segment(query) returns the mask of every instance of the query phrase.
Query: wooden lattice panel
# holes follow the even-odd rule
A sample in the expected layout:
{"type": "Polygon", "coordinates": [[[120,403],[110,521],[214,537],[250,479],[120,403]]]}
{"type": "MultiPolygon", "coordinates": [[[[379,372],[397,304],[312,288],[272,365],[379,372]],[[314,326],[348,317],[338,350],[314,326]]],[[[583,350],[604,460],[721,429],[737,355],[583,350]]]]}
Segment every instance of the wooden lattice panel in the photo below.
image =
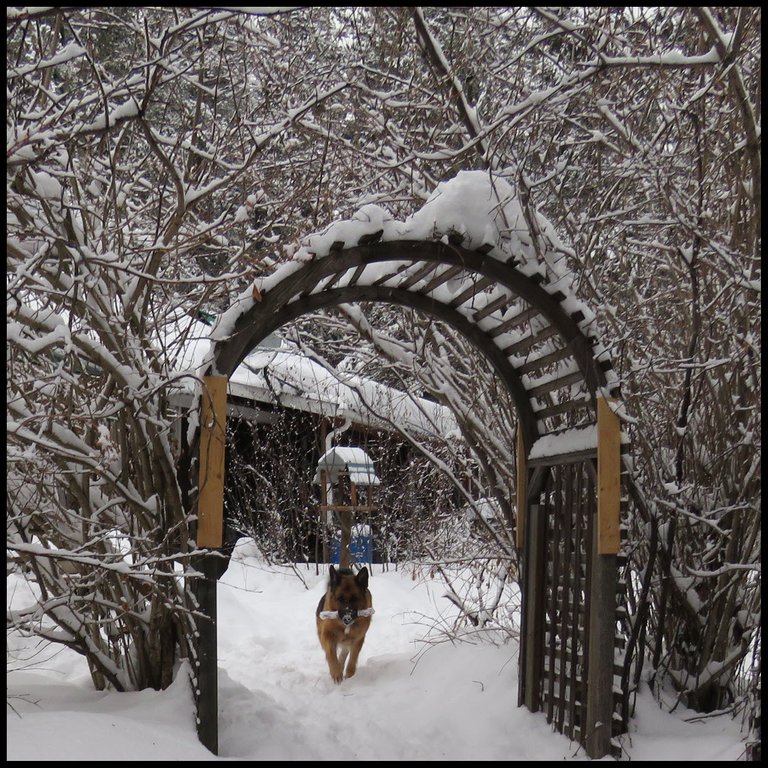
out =
{"type": "MultiPolygon", "coordinates": [[[[581,743],[585,743],[587,716],[587,682],[589,678],[589,634],[592,587],[593,560],[595,556],[596,512],[595,465],[591,460],[554,465],[539,497],[544,546],[543,589],[538,593],[542,602],[543,644],[539,665],[538,694],[541,708],[556,730],[581,743]]],[[[626,732],[628,724],[627,691],[628,681],[623,672],[623,638],[617,634],[614,641],[612,738],[626,732]]],[[[623,583],[617,581],[615,610],[617,624],[626,617],[623,583]]],[[[611,743],[611,752],[618,757],[621,751],[617,741],[611,743]]]]}

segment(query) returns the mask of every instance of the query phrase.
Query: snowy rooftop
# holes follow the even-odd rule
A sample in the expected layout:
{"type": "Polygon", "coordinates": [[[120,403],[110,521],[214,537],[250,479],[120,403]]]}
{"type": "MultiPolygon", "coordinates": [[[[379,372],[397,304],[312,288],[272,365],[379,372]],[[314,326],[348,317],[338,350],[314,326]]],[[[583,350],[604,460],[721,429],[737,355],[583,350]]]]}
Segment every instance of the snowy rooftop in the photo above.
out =
{"type": "MultiPolygon", "coordinates": [[[[253,402],[289,407],[329,417],[343,418],[371,426],[390,426],[390,420],[408,430],[429,435],[448,435],[457,433],[457,424],[450,409],[422,398],[413,398],[404,392],[352,373],[331,372],[322,365],[302,354],[275,335],[271,335],[247,356],[230,378],[228,387],[229,395],[253,402]]],[[[183,315],[166,333],[165,347],[174,353],[174,367],[179,371],[195,371],[199,369],[210,348],[210,326],[183,315]]]]}
{"type": "Polygon", "coordinates": [[[471,521],[481,518],[487,521],[490,521],[503,518],[503,514],[497,499],[484,497],[475,500],[470,504],[463,506],[463,513],[466,520],[471,521]]]}

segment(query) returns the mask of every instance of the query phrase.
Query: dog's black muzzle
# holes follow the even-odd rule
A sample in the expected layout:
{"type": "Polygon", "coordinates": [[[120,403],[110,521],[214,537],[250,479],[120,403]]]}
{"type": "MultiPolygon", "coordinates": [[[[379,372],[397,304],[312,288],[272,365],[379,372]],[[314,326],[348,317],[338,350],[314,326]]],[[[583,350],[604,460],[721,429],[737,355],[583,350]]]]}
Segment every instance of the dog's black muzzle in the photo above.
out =
{"type": "Polygon", "coordinates": [[[350,607],[345,608],[340,608],[338,612],[339,618],[347,627],[356,620],[357,616],[357,610],[350,607]]]}

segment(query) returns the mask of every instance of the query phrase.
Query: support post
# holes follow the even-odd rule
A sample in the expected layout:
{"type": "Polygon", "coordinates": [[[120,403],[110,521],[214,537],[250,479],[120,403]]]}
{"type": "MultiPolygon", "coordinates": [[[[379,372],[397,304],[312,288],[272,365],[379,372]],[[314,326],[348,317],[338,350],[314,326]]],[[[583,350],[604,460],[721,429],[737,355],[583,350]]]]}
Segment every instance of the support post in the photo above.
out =
{"type": "Polygon", "coordinates": [[[544,513],[539,504],[532,504],[528,507],[529,515],[527,522],[528,530],[525,550],[526,586],[525,653],[524,671],[525,677],[525,705],[532,713],[540,709],[540,689],[544,644],[543,612],[544,606],[544,542],[545,524],[544,513]]]}
{"type": "Polygon", "coordinates": [[[199,609],[206,617],[197,621],[197,638],[198,658],[196,698],[197,708],[197,728],[199,741],[214,754],[218,756],[218,700],[217,659],[217,602],[216,598],[217,580],[217,560],[216,555],[206,553],[193,557],[194,568],[201,574],[196,583],[196,596],[199,609]]]}
{"type": "Polygon", "coordinates": [[[217,548],[222,546],[223,524],[223,504],[226,409],[227,376],[204,376],[203,381],[203,390],[201,398],[200,428],[201,432],[197,534],[196,543],[198,548],[217,548]]]}
{"type": "Polygon", "coordinates": [[[332,515],[327,508],[328,505],[333,503],[333,493],[331,485],[331,493],[330,498],[328,493],[329,487],[329,479],[325,470],[321,470],[320,474],[321,490],[321,507],[319,513],[320,519],[319,533],[321,537],[322,547],[322,557],[324,563],[329,563],[331,558],[331,546],[329,540],[329,521],[332,515]]]}
{"type": "Polygon", "coordinates": [[[598,433],[597,456],[598,490],[597,508],[598,524],[598,555],[617,555],[620,547],[620,433],[620,421],[605,398],[599,397],[597,401],[597,417],[598,433]]]}
{"type": "MultiPolygon", "coordinates": [[[[340,526],[340,568],[351,568],[351,547],[353,516],[352,510],[356,505],[356,489],[354,483],[350,483],[350,490],[351,506],[343,510],[339,510],[340,526]]],[[[339,472],[339,487],[341,487],[345,475],[339,472]]]]}
{"type": "Polygon", "coordinates": [[[525,527],[525,522],[527,510],[526,500],[527,468],[527,460],[523,434],[522,425],[518,422],[517,433],[516,464],[516,524],[516,546],[518,550],[522,550],[524,545],[525,527]]]}
{"type": "MultiPolygon", "coordinates": [[[[586,726],[586,751],[589,758],[600,759],[609,753],[612,733],[613,705],[613,676],[615,629],[617,555],[602,555],[595,552],[593,558],[590,601],[588,675],[586,726]]],[[[595,537],[595,550],[597,542],[595,537]]]]}
{"type": "Polygon", "coordinates": [[[352,514],[351,510],[344,510],[339,512],[341,534],[340,537],[340,568],[351,568],[351,540],[352,514]]]}
{"type": "MultiPolygon", "coordinates": [[[[223,376],[205,376],[203,380],[203,390],[201,398],[200,427],[201,431],[197,534],[196,543],[198,549],[222,547],[223,532],[223,501],[227,378],[223,376]]],[[[202,744],[214,754],[218,754],[217,597],[217,569],[216,554],[202,553],[194,557],[195,567],[201,574],[196,583],[198,610],[206,617],[197,621],[198,666],[196,695],[198,736],[202,744]]]]}
{"type": "Polygon", "coordinates": [[[597,530],[593,538],[593,557],[590,600],[588,682],[586,729],[586,751],[589,758],[598,759],[609,753],[612,733],[613,703],[613,676],[616,600],[617,556],[620,545],[620,426],[618,418],[604,398],[597,398],[598,435],[597,456],[597,530]]]}

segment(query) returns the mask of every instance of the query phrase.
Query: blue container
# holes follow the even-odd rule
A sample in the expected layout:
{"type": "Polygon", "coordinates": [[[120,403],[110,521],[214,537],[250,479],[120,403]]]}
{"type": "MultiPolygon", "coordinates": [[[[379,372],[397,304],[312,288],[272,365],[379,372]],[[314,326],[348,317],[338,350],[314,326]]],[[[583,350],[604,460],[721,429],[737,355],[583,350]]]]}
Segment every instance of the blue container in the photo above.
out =
{"type": "MultiPolygon", "coordinates": [[[[372,542],[372,538],[370,534],[353,535],[350,546],[351,563],[359,564],[363,563],[371,565],[373,551],[372,542]]],[[[331,544],[331,551],[330,562],[336,564],[340,564],[340,539],[334,539],[331,544]]]]}

